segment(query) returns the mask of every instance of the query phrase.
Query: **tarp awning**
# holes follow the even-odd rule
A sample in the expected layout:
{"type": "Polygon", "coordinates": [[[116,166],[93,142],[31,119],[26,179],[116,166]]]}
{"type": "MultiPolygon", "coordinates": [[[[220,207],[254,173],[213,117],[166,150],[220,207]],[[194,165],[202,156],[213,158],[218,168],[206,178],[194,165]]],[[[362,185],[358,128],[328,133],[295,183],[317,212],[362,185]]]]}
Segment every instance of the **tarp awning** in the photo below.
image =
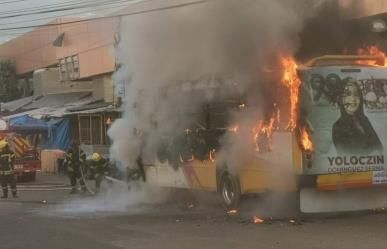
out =
{"type": "Polygon", "coordinates": [[[51,119],[51,120],[47,122],[52,128],[52,131],[51,136],[49,136],[46,142],[43,146],[47,149],[56,149],[67,150],[67,149],[70,145],[71,132],[70,131],[70,120],[66,118],[61,118],[59,119],[51,119]]]}

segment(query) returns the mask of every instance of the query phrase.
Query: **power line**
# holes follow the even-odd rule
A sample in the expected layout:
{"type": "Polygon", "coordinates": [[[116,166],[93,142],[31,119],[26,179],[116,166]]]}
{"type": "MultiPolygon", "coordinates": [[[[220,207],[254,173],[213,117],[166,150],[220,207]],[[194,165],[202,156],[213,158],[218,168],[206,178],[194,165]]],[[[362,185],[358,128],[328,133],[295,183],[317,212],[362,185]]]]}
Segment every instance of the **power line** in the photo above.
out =
{"type": "Polygon", "coordinates": [[[28,0],[15,0],[13,1],[8,1],[0,2],[0,4],[6,4],[20,2],[24,2],[28,0]]]}
{"type": "MultiPolygon", "coordinates": [[[[71,0],[69,1],[65,1],[60,3],[52,4],[48,4],[36,6],[29,8],[11,10],[0,12],[0,14],[12,14],[17,13],[15,14],[25,13],[29,13],[33,14],[32,10],[33,11],[49,10],[52,9],[59,7],[60,7],[81,6],[82,4],[93,3],[98,3],[96,4],[102,3],[107,0],[99,0],[91,1],[93,0],[83,1],[75,0],[71,0]]],[[[115,1],[117,0],[113,0],[111,1],[106,1],[109,2],[115,1]]]]}
{"type": "MultiPolygon", "coordinates": [[[[76,15],[84,14],[100,10],[113,9],[128,6],[128,3],[124,1],[126,3],[124,4],[118,4],[121,2],[113,3],[117,5],[109,7],[103,6],[98,6],[86,11],[76,12],[72,12],[66,15],[54,16],[45,17],[41,18],[30,19],[21,21],[12,22],[4,23],[0,23],[0,26],[5,25],[11,25],[21,23],[32,22],[50,19],[51,21],[53,18],[70,17],[76,15]]],[[[149,1],[151,0],[147,0],[149,1]]]]}
{"type": "Polygon", "coordinates": [[[51,23],[39,25],[33,25],[20,27],[2,28],[1,27],[0,31],[7,31],[14,30],[27,29],[43,27],[56,26],[64,25],[68,24],[72,24],[91,21],[104,19],[116,17],[121,17],[135,15],[143,14],[148,13],[172,9],[201,4],[209,2],[214,0],[198,0],[198,1],[181,4],[178,4],[170,6],[158,8],[147,10],[140,11],[123,14],[106,16],[79,20],[59,23],[51,23]]]}
{"type": "MultiPolygon", "coordinates": [[[[0,16],[0,19],[12,18],[17,17],[26,16],[30,15],[43,14],[57,12],[73,10],[81,8],[83,8],[96,7],[95,2],[92,4],[88,4],[73,6],[68,6],[58,9],[50,9],[33,12],[24,14],[22,13],[15,14],[3,16],[0,16]]],[[[108,5],[110,1],[108,1],[104,3],[108,5]]],[[[129,3],[131,1],[126,0],[125,2],[129,3]]],[[[111,2],[110,4],[112,4],[111,2]]]]}

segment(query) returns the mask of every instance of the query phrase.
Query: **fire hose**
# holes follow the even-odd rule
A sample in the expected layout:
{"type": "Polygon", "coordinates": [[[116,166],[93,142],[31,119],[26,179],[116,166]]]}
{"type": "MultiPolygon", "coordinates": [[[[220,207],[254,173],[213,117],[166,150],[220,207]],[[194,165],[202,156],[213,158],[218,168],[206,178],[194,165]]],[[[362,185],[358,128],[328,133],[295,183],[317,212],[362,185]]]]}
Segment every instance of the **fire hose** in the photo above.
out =
{"type": "Polygon", "coordinates": [[[89,186],[87,184],[86,179],[84,174],[82,165],[81,164],[80,169],[81,177],[83,182],[86,189],[91,195],[95,195],[95,192],[91,190],[89,186]]]}
{"type": "Polygon", "coordinates": [[[108,176],[104,176],[105,179],[109,181],[113,182],[125,187],[128,187],[128,184],[124,181],[119,180],[115,178],[108,176]]]}
{"type": "MultiPolygon", "coordinates": [[[[129,185],[124,181],[119,180],[115,178],[108,176],[104,176],[104,178],[108,181],[112,182],[124,187],[128,187],[129,185]]],[[[80,167],[81,176],[86,188],[86,189],[90,194],[95,195],[95,192],[91,190],[89,186],[87,185],[86,180],[82,167],[80,167]]]]}
{"type": "MultiPolygon", "coordinates": [[[[85,176],[83,170],[83,169],[82,165],[83,167],[82,163],[79,168],[80,168],[81,177],[83,182],[86,189],[91,195],[95,195],[95,192],[91,190],[87,184],[85,176]]],[[[78,161],[81,162],[80,153],[80,149],[78,146],[78,161]]]]}

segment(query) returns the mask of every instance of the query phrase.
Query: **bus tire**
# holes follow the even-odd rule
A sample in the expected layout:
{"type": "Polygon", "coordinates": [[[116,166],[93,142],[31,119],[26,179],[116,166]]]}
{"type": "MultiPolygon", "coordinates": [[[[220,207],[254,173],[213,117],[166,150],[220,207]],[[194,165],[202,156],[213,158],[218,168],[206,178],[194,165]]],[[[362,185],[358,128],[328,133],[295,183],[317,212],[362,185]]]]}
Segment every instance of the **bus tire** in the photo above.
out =
{"type": "Polygon", "coordinates": [[[234,176],[228,172],[224,172],[221,176],[219,183],[218,192],[220,196],[223,205],[228,209],[236,208],[238,207],[241,195],[239,180],[234,176]]]}

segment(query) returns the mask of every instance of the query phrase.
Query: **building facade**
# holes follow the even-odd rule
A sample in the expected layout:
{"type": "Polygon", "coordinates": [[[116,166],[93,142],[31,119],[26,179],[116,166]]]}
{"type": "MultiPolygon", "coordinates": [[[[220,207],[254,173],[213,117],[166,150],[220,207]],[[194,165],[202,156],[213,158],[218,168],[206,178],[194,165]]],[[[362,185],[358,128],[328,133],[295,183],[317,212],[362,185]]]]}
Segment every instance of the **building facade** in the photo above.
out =
{"type": "Polygon", "coordinates": [[[116,109],[116,101],[112,76],[116,66],[114,52],[114,48],[119,30],[120,19],[115,17],[84,21],[77,18],[59,18],[46,25],[0,45],[0,58],[13,61],[16,66],[19,82],[27,92],[23,97],[28,97],[27,101],[17,101],[24,105],[12,108],[12,115],[24,114],[33,115],[37,117],[52,116],[60,116],[70,119],[73,139],[77,139],[86,146],[91,145],[100,146],[109,145],[109,140],[107,136],[107,130],[110,124],[119,114],[116,109]],[[33,95],[31,99],[28,95],[33,95]]]}

